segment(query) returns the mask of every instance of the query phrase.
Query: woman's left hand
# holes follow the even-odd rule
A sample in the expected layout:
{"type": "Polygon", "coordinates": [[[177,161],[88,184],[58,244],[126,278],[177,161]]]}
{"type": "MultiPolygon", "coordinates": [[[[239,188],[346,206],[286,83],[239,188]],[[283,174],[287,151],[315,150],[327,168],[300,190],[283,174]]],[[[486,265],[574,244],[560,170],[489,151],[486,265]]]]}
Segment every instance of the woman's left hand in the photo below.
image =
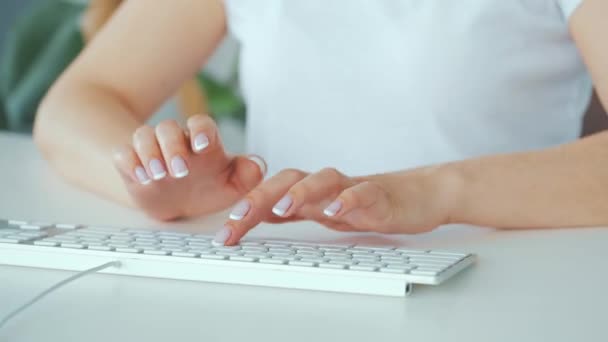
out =
{"type": "Polygon", "coordinates": [[[458,188],[458,182],[446,173],[442,172],[443,167],[427,167],[413,170],[362,177],[348,177],[334,168],[327,168],[313,174],[293,169],[285,169],[259,185],[234,207],[226,224],[216,235],[215,242],[227,245],[236,244],[251,229],[261,222],[281,223],[298,220],[313,220],[333,229],[343,231],[372,231],[384,233],[419,233],[429,231],[440,225],[449,223],[450,214],[453,209],[458,188]]]}

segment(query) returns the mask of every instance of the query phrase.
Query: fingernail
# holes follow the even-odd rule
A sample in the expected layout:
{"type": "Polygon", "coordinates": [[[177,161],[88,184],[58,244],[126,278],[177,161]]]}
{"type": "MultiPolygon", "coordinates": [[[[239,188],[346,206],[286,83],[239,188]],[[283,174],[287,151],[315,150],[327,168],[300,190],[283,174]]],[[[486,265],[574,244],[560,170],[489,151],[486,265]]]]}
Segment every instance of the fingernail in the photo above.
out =
{"type": "Polygon", "coordinates": [[[149,162],[149,166],[152,173],[152,178],[155,180],[159,180],[165,177],[166,176],[166,172],[161,162],[157,159],[154,159],[149,162]]]}
{"type": "Polygon", "coordinates": [[[135,174],[138,180],[142,185],[146,185],[150,183],[151,181],[146,172],[144,168],[140,166],[137,166],[135,169],[135,174]]]}
{"type": "Polygon", "coordinates": [[[206,148],[209,144],[209,140],[207,136],[202,133],[200,133],[195,136],[194,143],[194,148],[196,152],[199,152],[206,148]]]}
{"type": "Polygon", "coordinates": [[[214,245],[219,246],[217,245],[223,246],[228,239],[230,238],[231,234],[231,230],[229,227],[225,226],[222,229],[217,232],[212,243],[214,245]]]}
{"type": "Polygon", "coordinates": [[[258,165],[263,176],[264,175],[265,177],[267,170],[266,163],[260,157],[254,155],[247,157],[258,165]]]}
{"type": "Polygon", "coordinates": [[[232,220],[240,220],[247,214],[250,209],[250,206],[249,201],[245,200],[241,200],[235,205],[230,214],[229,217],[232,220]]]}
{"type": "Polygon", "coordinates": [[[341,201],[335,201],[330,204],[324,209],[324,214],[327,216],[331,217],[336,215],[342,207],[342,205],[341,201]]]}
{"type": "Polygon", "coordinates": [[[278,201],[275,205],[272,210],[273,213],[279,216],[283,216],[288,210],[292,204],[293,202],[292,198],[290,195],[286,195],[278,201]]]}
{"type": "Polygon", "coordinates": [[[171,166],[173,173],[176,178],[182,178],[188,175],[189,171],[183,158],[179,156],[176,156],[172,158],[171,162],[171,166]]]}

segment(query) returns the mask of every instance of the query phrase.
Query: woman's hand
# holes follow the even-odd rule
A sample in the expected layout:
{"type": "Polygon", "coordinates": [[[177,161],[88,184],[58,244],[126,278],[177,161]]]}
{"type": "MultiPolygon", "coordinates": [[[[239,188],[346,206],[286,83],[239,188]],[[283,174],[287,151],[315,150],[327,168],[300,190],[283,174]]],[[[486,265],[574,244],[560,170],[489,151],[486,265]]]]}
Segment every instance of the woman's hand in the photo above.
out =
{"type": "Polygon", "coordinates": [[[252,190],[244,199],[237,203],[230,215],[230,221],[216,234],[215,243],[229,245],[236,244],[251,229],[263,221],[276,223],[297,220],[314,220],[330,228],[342,231],[373,231],[385,233],[418,233],[431,230],[440,225],[448,223],[457,190],[457,181],[443,174],[440,167],[431,167],[403,172],[377,175],[365,177],[349,177],[334,169],[326,168],[314,174],[292,169],[284,170],[252,190]]]}
{"type": "Polygon", "coordinates": [[[144,125],[135,131],[132,144],[118,148],[114,154],[114,162],[120,172],[128,190],[137,205],[152,217],[163,220],[207,214],[219,211],[233,204],[261,182],[266,169],[263,159],[256,156],[231,156],[226,153],[222,145],[216,125],[209,116],[197,115],[189,118],[186,132],[173,120],[163,121],[154,128],[144,125]]]}

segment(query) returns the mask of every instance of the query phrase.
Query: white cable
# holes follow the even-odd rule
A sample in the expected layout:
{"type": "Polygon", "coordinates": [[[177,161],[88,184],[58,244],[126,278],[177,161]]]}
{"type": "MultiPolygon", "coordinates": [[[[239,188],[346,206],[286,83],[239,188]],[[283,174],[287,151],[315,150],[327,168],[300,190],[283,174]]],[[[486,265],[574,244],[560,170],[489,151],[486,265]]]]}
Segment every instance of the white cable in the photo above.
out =
{"type": "Polygon", "coordinates": [[[39,301],[44,297],[62,287],[78,279],[90,274],[95,273],[104,269],[111,267],[120,267],[121,264],[120,261],[112,261],[103,264],[80,272],[68,278],[61,281],[45,290],[21,306],[16,309],[0,320],[0,330],[10,320],[39,301]]]}

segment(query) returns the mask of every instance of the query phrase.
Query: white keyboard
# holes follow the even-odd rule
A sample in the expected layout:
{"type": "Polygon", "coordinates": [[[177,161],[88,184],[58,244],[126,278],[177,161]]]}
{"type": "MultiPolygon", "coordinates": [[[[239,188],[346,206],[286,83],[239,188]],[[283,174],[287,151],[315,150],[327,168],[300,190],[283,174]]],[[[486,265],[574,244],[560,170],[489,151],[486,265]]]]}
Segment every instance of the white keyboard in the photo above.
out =
{"type": "Polygon", "coordinates": [[[214,246],[211,236],[168,231],[60,224],[0,219],[0,264],[79,271],[108,261],[117,260],[123,265],[119,268],[107,269],[104,273],[125,275],[290,288],[379,295],[402,296],[409,294],[413,284],[438,285],[473,263],[475,256],[471,254],[429,250],[415,250],[403,248],[354,245],[301,243],[296,241],[244,240],[237,246],[214,246]]]}

